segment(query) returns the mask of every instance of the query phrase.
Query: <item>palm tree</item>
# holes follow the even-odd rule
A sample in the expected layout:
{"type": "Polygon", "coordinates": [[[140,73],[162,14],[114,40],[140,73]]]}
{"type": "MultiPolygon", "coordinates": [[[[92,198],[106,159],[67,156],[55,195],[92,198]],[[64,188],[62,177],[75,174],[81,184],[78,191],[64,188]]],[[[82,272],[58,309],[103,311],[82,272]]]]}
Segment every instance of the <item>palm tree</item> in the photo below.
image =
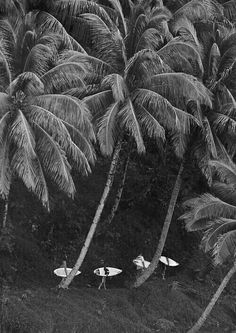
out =
{"type": "MultiPolygon", "coordinates": [[[[210,185],[212,178],[211,169],[207,162],[211,158],[217,158],[219,147],[222,141],[229,152],[235,150],[235,122],[234,118],[235,114],[235,101],[233,95],[235,87],[234,72],[234,53],[233,42],[234,30],[230,22],[224,16],[225,12],[225,8],[215,1],[198,1],[194,0],[189,2],[180,0],[174,3],[176,7],[170,24],[170,29],[173,34],[180,36],[182,40],[192,45],[202,60],[204,70],[199,77],[201,77],[205,85],[211,90],[214,95],[214,104],[212,110],[208,108],[200,108],[193,105],[192,112],[198,119],[202,126],[202,133],[193,133],[193,140],[190,146],[199,166],[208,180],[210,185]]],[[[172,195],[157,249],[150,266],[139,276],[134,285],[136,287],[140,286],[154,271],[157,266],[158,262],[163,250],[167,234],[180,188],[181,184],[181,173],[183,169],[183,165],[181,164],[172,195]]],[[[168,3],[171,10],[174,2],[168,3]]],[[[181,61],[178,62],[182,65],[181,61]]]]}
{"type": "Polygon", "coordinates": [[[213,251],[215,265],[219,265],[228,261],[229,260],[232,262],[230,270],[225,277],[201,316],[193,327],[187,333],[196,333],[202,327],[218,299],[221,295],[230,279],[236,272],[236,263],[235,259],[236,253],[236,194],[235,190],[236,186],[236,166],[229,157],[222,161],[217,160],[210,162],[211,167],[214,168],[215,172],[218,177],[218,181],[214,182],[212,189],[217,196],[207,193],[187,201],[185,204],[187,211],[181,218],[185,223],[188,231],[204,230],[204,235],[202,241],[202,247],[206,252],[213,251]]]}
{"type": "Polygon", "coordinates": [[[194,41],[185,42],[181,36],[174,38],[168,30],[167,22],[170,18],[170,12],[164,8],[153,7],[147,2],[141,1],[135,6],[131,4],[130,17],[125,19],[119,2],[110,1],[111,5],[108,10],[91,1],[70,1],[65,8],[65,2],[59,0],[54,5],[53,11],[60,21],[64,23],[66,28],[90,55],[82,54],[77,52],[65,54],[64,60],[76,62],[88,69],[89,77],[85,89],[70,89],[66,92],[83,99],[91,111],[98,126],[97,135],[102,153],[109,155],[113,154],[113,157],[105,188],[90,229],[80,255],[70,275],[62,283],[60,287],[67,288],[83,262],[98,223],[107,197],[111,187],[121,147],[121,141],[129,137],[134,139],[138,153],[144,153],[145,149],[143,138],[144,134],[155,139],[159,143],[165,140],[166,133],[172,140],[177,154],[181,157],[185,149],[186,141],[190,128],[190,124],[197,121],[193,115],[187,113],[186,105],[188,101],[194,101],[199,105],[204,104],[211,107],[211,99],[208,90],[193,75],[201,78],[203,71],[201,60],[194,41]],[[183,70],[181,72],[178,63],[180,58],[183,70]],[[92,79],[91,73],[96,73],[92,79]],[[81,29],[77,28],[79,23],[81,29]],[[176,54],[175,58],[172,54],[176,54]]]}
{"type": "MultiPolygon", "coordinates": [[[[8,198],[13,178],[17,177],[21,179],[27,188],[35,194],[45,207],[49,209],[48,180],[52,181],[57,187],[73,198],[75,191],[75,186],[70,173],[72,167],[77,168],[84,174],[90,172],[89,162],[93,162],[95,157],[92,145],[94,134],[89,110],[83,102],[76,98],[62,94],[64,90],[74,86],[85,86],[83,79],[84,68],[76,63],[70,62],[60,63],[60,58],[65,51],[82,50],[79,44],[70,37],[60,23],[52,15],[42,12],[33,12],[23,15],[14,9],[11,16],[7,6],[6,11],[2,11],[0,19],[0,119],[0,196],[6,202],[3,223],[4,227],[6,223],[8,198]]],[[[19,2],[12,1],[8,3],[15,4],[19,2]]]]}

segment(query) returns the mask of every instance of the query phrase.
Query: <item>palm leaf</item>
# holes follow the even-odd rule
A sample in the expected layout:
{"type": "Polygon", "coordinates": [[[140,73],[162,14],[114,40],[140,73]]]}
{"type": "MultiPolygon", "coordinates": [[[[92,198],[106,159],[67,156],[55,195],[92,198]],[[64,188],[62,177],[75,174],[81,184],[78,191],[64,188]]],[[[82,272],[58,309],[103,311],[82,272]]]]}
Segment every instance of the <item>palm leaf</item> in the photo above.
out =
{"type": "Polygon", "coordinates": [[[228,1],[223,4],[224,10],[224,16],[229,20],[233,22],[235,22],[236,18],[236,5],[235,0],[231,0],[229,1],[228,1]]]}
{"type": "Polygon", "coordinates": [[[171,103],[177,107],[181,108],[185,108],[186,103],[192,99],[200,104],[204,104],[210,107],[212,106],[211,98],[211,94],[207,88],[200,82],[192,76],[184,73],[162,73],[153,76],[150,80],[148,87],[149,89],[157,92],[164,97],[168,99],[171,103]]]}
{"type": "Polygon", "coordinates": [[[66,46],[70,49],[72,49],[72,43],[71,38],[68,34],[63,26],[56,18],[56,17],[51,15],[51,14],[41,11],[36,11],[32,16],[32,26],[36,25],[35,26],[36,30],[36,34],[38,31],[41,35],[56,34],[62,36],[64,42],[66,46]]]}
{"type": "Polygon", "coordinates": [[[51,136],[53,140],[57,142],[60,146],[79,169],[82,173],[86,174],[91,171],[88,163],[87,158],[91,158],[91,152],[88,156],[86,153],[88,151],[83,152],[77,145],[75,145],[71,138],[70,134],[67,128],[63,122],[58,118],[50,112],[40,107],[32,105],[28,111],[30,114],[29,118],[31,122],[35,122],[36,123],[51,136]]]}
{"type": "Polygon", "coordinates": [[[146,29],[148,24],[148,19],[146,15],[142,12],[141,12],[136,19],[134,23],[134,25],[132,25],[132,22],[130,22],[131,26],[131,30],[126,39],[126,46],[127,50],[128,58],[132,57],[137,49],[137,47],[138,43],[141,38],[142,35],[146,29]]]}
{"type": "Polygon", "coordinates": [[[105,113],[100,119],[98,123],[98,131],[97,135],[100,145],[101,150],[104,155],[111,155],[113,151],[115,142],[119,135],[119,133],[117,133],[117,116],[119,109],[119,103],[117,100],[115,103],[110,105],[107,109],[105,113]]]}
{"type": "Polygon", "coordinates": [[[213,160],[209,161],[209,165],[214,168],[214,169],[222,182],[226,182],[228,184],[236,184],[236,167],[234,163],[228,159],[229,160],[225,161],[213,160]]]}
{"type": "Polygon", "coordinates": [[[36,44],[31,50],[25,62],[24,71],[31,72],[35,73],[38,77],[42,76],[51,69],[55,60],[52,48],[42,44],[36,44]]]}
{"type": "Polygon", "coordinates": [[[90,120],[90,112],[85,103],[74,97],[65,95],[52,95],[48,94],[50,95],[45,95],[37,97],[32,99],[31,103],[42,107],[48,110],[61,119],[67,122],[77,128],[89,139],[93,140],[95,139],[93,129],[90,120]]]}
{"type": "Polygon", "coordinates": [[[186,18],[188,17],[183,16],[172,22],[171,27],[172,31],[175,36],[178,35],[182,41],[193,46],[200,55],[202,58],[203,56],[203,47],[200,42],[198,38],[196,30],[194,26],[191,21],[186,18]]]}
{"type": "MultiPolygon", "coordinates": [[[[6,135],[1,139],[0,144],[0,195],[2,199],[7,200],[10,190],[12,176],[11,167],[10,169],[9,150],[9,140],[8,135],[6,135]]],[[[1,127],[1,122],[0,125],[1,127]]]]}
{"type": "Polygon", "coordinates": [[[220,237],[224,234],[230,232],[228,231],[236,230],[236,220],[232,219],[231,219],[219,218],[221,219],[214,220],[211,224],[209,228],[207,230],[202,240],[202,243],[204,247],[205,252],[207,252],[211,250],[215,246],[218,241],[219,237],[220,237]]]}
{"type": "MultiPolygon", "coordinates": [[[[67,122],[63,120],[62,121],[62,122],[65,126],[70,134],[71,138],[76,146],[82,151],[85,156],[90,163],[93,164],[95,163],[96,155],[93,146],[90,141],[86,138],[84,134],[81,132],[75,127],[67,122]]],[[[88,172],[90,172],[90,168],[88,165],[88,172]]]]}
{"type": "Polygon", "coordinates": [[[72,178],[70,174],[71,167],[67,160],[64,152],[57,143],[53,140],[51,136],[39,126],[34,122],[34,126],[36,134],[36,147],[37,153],[39,157],[44,170],[49,176],[56,184],[58,188],[65,192],[68,196],[73,197],[75,192],[75,187],[72,178]]]}
{"type": "Polygon", "coordinates": [[[57,2],[52,4],[52,11],[54,16],[58,17],[65,27],[69,29],[70,28],[72,23],[73,23],[73,17],[75,17],[80,15],[84,13],[90,13],[96,15],[102,19],[109,27],[113,25],[111,20],[109,16],[105,10],[99,5],[93,1],[79,0],[81,1],[75,0],[58,0],[57,2]]]}
{"type": "Polygon", "coordinates": [[[44,84],[46,94],[47,93],[56,92],[60,92],[71,87],[71,86],[75,86],[77,87],[79,86],[84,87],[85,85],[83,81],[85,70],[82,65],[78,64],[75,62],[70,62],[63,64],[62,64],[55,67],[50,70],[42,76],[41,75],[41,80],[44,84]]]}
{"type": "Polygon", "coordinates": [[[143,133],[144,133],[149,137],[155,139],[158,144],[160,140],[161,139],[164,143],[165,139],[165,129],[160,124],[156,118],[152,113],[153,112],[149,110],[142,105],[137,105],[135,108],[137,116],[138,121],[141,127],[143,133]]]}
{"type": "Polygon", "coordinates": [[[193,23],[200,21],[208,21],[216,19],[221,19],[223,16],[223,8],[217,1],[211,0],[192,0],[187,3],[175,12],[173,16],[173,20],[177,20],[180,17],[184,16],[188,19],[193,23]]]}
{"type": "Polygon", "coordinates": [[[135,53],[143,49],[156,50],[157,50],[164,44],[164,40],[163,35],[161,35],[159,31],[154,28],[150,28],[146,30],[145,30],[138,41],[135,49],[135,53]]]}
{"type": "MultiPolygon", "coordinates": [[[[85,27],[85,32],[89,29],[89,37],[92,47],[93,55],[107,63],[118,71],[123,68],[126,61],[126,58],[124,42],[117,27],[114,25],[111,31],[109,28],[101,18],[96,15],[92,14],[82,14],[81,17],[83,20],[83,24],[85,27]],[[109,50],[109,52],[106,51],[109,50]]],[[[87,34],[81,39],[86,41],[88,37],[87,34]]]]}
{"type": "MultiPolygon", "coordinates": [[[[5,115],[5,113],[11,110],[12,106],[11,100],[10,100],[9,96],[5,93],[0,92],[0,118],[5,115]]],[[[0,132],[0,137],[1,135],[1,130],[0,132]]]]}
{"type": "Polygon", "coordinates": [[[125,71],[125,76],[128,84],[132,87],[141,86],[145,84],[150,78],[152,76],[156,74],[170,72],[172,71],[168,65],[164,63],[160,56],[155,52],[151,50],[143,49],[135,54],[128,62],[125,71]]]}
{"type": "Polygon", "coordinates": [[[121,75],[117,74],[110,74],[105,77],[102,82],[102,87],[107,88],[107,87],[111,88],[114,100],[120,102],[124,102],[124,101],[128,95],[128,90],[124,79],[121,75]]]}
{"type": "Polygon", "coordinates": [[[214,82],[217,76],[219,66],[220,62],[221,55],[220,52],[218,45],[215,43],[213,43],[210,53],[209,57],[208,74],[209,80],[213,80],[213,82],[214,82]]]}
{"type": "Polygon", "coordinates": [[[106,90],[102,91],[84,98],[83,101],[87,106],[91,113],[92,113],[93,117],[97,118],[104,114],[104,110],[108,108],[108,106],[114,102],[113,95],[111,90],[106,90]]]}
{"type": "Polygon", "coordinates": [[[11,73],[8,62],[7,62],[6,58],[2,52],[1,49],[1,43],[0,46],[0,83],[1,81],[0,86],[1,90],[5,90],[7,87],[11,82],[11,73]]]}
{"type": "Polygon", "coordinates": [[[224,183],[217,181],[215,181],[212,186],[211,188],[214,194],[222,200],[230,204],[235,205],[236,205],[236,191],[235,184],[224,183]]]}
{"type": "Polygon", "coordinates": [[[211,153],[212,157],[216,159],[218,157],[217,152],[216,146],[214,138],[210,124],[208,119],[206,118],[208,117],[204,117],[202,122],[203,124],[205,138],[208,148],[209,152],[211,153]]]}
{"type": "Polygon", "coordinates": [[[41,95],[44,91],[44,85],[43,83],[37,75],[31,72],[25,72],[17,76],[17,78],[13,81],[12,81],[7,90],[10,95],[10,96],[14,96],[17,92],[21,91],[27,96],[41,95]]]}
{"type": "Polygon", "coordinates": [[[191,122],[197,122],[195,117],[183,111],[172,106],[169,101],[157,93],[147,89],[137,89],[132,96],[132,100],[134,104],[137,108],[141,106],[147,109],[158,122],[165,128],[172,132],[172,133],[176,131],[180,131],[187,134],[189,131],[191,122]]]}
{"type": "Polygon", "coordinates": [[[158,53],[164,62],[170,66],[175,72],[183,72],[197,77],[202,78],[204,70],[200,55],[195,48],[182,41],[178,38],[173,39],[167,44],[158,51],[158,53]]]}
{"type": "MultiPolygon", "coordinates": [[[[110,74],[115,72],[115,70],[112,66],[105,62],[100,59],[84,54],[77,52],[74,51],[74,54],[69,57],[65,59],[66,54],[63,54],[64,57],[63,62],[72,62],[80,64],[84,68],[86,77],[93,78],[93,81],[98,81],[96,80],[100,79],[106,75],[110,74]]],[[[61,63],[62,61],[58,62],[61,63]]]]}
{"type": "MultiPolygon", "coordinates": [[[[220,217],[230,218],[234,218],[236,213],[236,207],[225,202],[216,197],[215,197],[208,193],[207,193],[198,197],[188,200],[184,203],[184,207],[188,208],[188,211],[180,217],[185,221],[187,231],[197,230],[194,228],[197,221],[205,219],[206,221],[210,221],[213,219],[220,217]]],[[[205,225],[208,227],[208,224],[205,225]]]]}
{"type": "Polygon", "coordinates": [[[33,132],[25,116],[21,110],[17,110],[16,117],[11,126],[11,128],[9,132],[9,139],[13,142],[14,142],[18,149],[23,149],[29,157],[31,159],[36,158],[35,147],[35,140],[33,132]]]}
{"type": "Polygon", "coordinates": [[[138,152],[140,153],[144,153],[145,152],[145,148],[141,131],[140,127],[134,108],[132,101],[128,98],[125,103],[123,107],[120,109],[118,114],[121,122],[121,127],[126,129],[128,132],[134,139],[136,143],[138,152]]]}
{"type": "Polygon", "coordinates": [[[37,157],[32,159],[23,147],[18,149],[17,149],[12,158],[11,163],[11,167],[19,178],[23,180],[24,183],[28,190],[32,191],[41,201],[49,210],[48,191],[44,175],[39,161],[37,157]]]}
{"type": "Polygon", "coordinates": [[[112,6],[118,14],[121,20],[123,29],[124,30],[124,34],[126,37],[127,33],[127,27],[125,19],[123,12],[123,10],[119,0],[108,0],[108,1],[112,6]]]}
{"type": "Polygon", "coordinates": [[[236,230],[232,230],[220,236],[214,248],[213,254],[214,256],[214,261],[216,265],[221,264],[231,257],[231,258],[235,257],[236,249],[236,230]]]}

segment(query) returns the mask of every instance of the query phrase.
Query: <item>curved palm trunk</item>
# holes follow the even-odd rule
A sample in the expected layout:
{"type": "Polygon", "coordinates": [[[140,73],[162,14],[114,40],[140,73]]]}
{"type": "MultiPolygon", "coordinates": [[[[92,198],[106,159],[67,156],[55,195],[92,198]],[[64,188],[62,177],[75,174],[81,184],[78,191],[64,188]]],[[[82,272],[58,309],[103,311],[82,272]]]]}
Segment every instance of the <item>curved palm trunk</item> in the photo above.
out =
{"type": "Polygon", "coordinates": [[[211,312],[215,304],[233,275],[236,273],[236,263],[235,261],[234,265],[227,274],[222,281],[219,287],[216,292],[213,296],[210,302],[207,306],[205,310],[202,314],[201,316],[195,324],[187,333],[194,333],[198,332],[205,322],[207,318],[211,312]]]}
{"type": "Polygon", "coordinates": [[[112,221],[118,209],[119,205],[122,195],[125,183],[126,177],[129,161],[130,155],[128,155],[125,160],[124,162],[122,179],[121,179],[117,192],[115,199],[115,201],[110,213],[106,220],[105,224],[110,224],[112,221]]]}
{"type": "Polygon", "coordinates": [[[162,230],[157,249],[153,258],[148,268],[143,271],[141,275],[137,278],[134,284],[135,289],[136,288],[142,285],[152,274],[155,270],[159,262],[166,240],[169,229],[173,214],[176,203],[180,189],[182,181],[181,174],[182,176],[183,168],[183,161],[180,167],[172,193],[167,213],[162,230]]]}
{"type": "Polygon", "coordinates": [[[103,209],[111,188],[112,186],[117,165],[119,159],[119,155],[121,150],[121,140],[117,145],[114,152],[107,179],[105,187],[101,198],[98,206],[92,223],[84,244],[82,248],[79,256],[75,264],[75,265],[69,275],[59,284],[59,288],[67,289],[70,284],[75,276],[76,273],[79,269],[83,262],[88,250],[93,237],[96,230],[97,225],[100,220],[103,209]]]}
{"type": "Polygon", "coordinates": [[[5,201],[3,216],[2,225],[2,229],[5,229],[6,227],[7,220],[8,210],[8,200],[5,201]]]}

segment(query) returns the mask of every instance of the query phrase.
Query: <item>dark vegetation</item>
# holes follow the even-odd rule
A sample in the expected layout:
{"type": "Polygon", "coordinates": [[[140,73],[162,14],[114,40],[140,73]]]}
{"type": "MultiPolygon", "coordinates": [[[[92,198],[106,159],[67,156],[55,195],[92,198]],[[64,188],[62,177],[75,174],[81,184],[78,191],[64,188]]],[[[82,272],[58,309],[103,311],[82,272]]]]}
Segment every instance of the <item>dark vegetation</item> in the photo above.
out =
{"type": "MultiPolygon", "coordinates": [[[[108,166],[107,161],[100,159],[89,178],[78,177],[78,188],[76,197],[73,202],[55,191],[52,196],[52,206],[50,214],[45,211],[33,196],[23,190],[22,184],[14,182],[9,213],[11,225],[12,252],[1,256],[1,268],[5,271],[4,276],[7,282],[3,315],[7,332],[164,332],[185,332],[198,318],[227,269],[227,267],[211,270],[210,260],[199,248],[199,236],[187,233],[182,223],[176,220],[183,211],[180,202],[206,189],[207,185],[200,173],[192,165],[184,175],[184,182],[167,242],[164,254],[174,258],[180,263],[179,268],[167,270],[165,282],[161,276],[163,268],[161,263],[152,279],[142,287],[136,290],[130,289],[130,284],[137,274],[131,260],[139,253],[143,253],[146,259],[151,259],[161,227],[177,166],[172,154],[167,158],[165,166],[160,167],[157,156],[150,153],[141,159],[136,155],[132,156],[132,161],[129,168],[127,182],[119,211],[111,225],[104,227],[103,223],[111,205],[112,197],[107,204],[103,219],[81,270],[83,274],[75,278],[69,290],[59,293],[55,288],[60,279],[53,275],[53,269],[60,266],[65,257],[69,268],[74,263],[92,217],[105,179],[104,171],[108,166]],[[100,263],[102,258],[109,265],[123,269],[123,274],[108,280],[108,290],[97,291],[99,280],[92,272],[100,263]]],[[[202,332],[232,332],[235,324],[235,279],[233,279],[202,332]]]]}

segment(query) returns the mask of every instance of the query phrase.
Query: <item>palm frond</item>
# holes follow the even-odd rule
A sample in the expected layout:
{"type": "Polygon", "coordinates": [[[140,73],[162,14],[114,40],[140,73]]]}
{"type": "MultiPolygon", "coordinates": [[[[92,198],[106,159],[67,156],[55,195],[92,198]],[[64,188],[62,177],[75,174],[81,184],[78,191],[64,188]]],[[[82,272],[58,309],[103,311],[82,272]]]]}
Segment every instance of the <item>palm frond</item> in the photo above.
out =
{"type": "Polygon", "coordinates": [[[161,73],[172,72],[172,71],[168,65],[164,63],[160,56],[156,52],[151,50],[143,49],[135,54],[131,59],[129,59],[128,63],[125,70],[125,76],[128,83],[131,87],[141,87],[149,80],[151,76],[161,73]]]}
{"type": "Polygon", "coordinates": [[[168,99],[171,103],[177,107],[181,108],[185,108],[185,105],[191,100],[198,102],[199,104],[203,104],[210,107],[212,106],[211,98],[211,94],[209,90],[200,82],[192,76],[184,73],[160,73],[160,74],[152,76],[148,85],[149,89],[155,91],[164,97],[168,99]]]}
{"type": "MultiPolygon", "coordinates": [[[[122,70],[126,62],[126,58],[124,42],[120,33],[116,26],[114,25],[111,31],[109,28],[101,18],[96,15],[92,14],[82,14],[81,17],[83,20],[84,30],[89,29],[89,38],[92,44],[93,55],[100,59],[101,59],[113,67],[117,70],[122,70]],[[109,52],[106,51],[109,50],[109,52]]],[[[83,39],[88,38],[87,34],[83,39]]]]}
{"type": "Polygon", "coordinates": [[[171,25],[171,29],[174,35],[176,36],[178,35],[182,41],[193,46],[200,55],[202,58],[203,56],[203,47],[200,42],[198,38],[196,30],[194,26],[191,21],[186,18],[188,17],[183,16],[179,18],[178,19],[178,20],[173,21],[171,25]]]}
{"type": "Polygon", "coordinates": [[[165,130],[163,126],[159,123],[157,119],[152,113],[153,110],[149,110],[142,105],[135,105],[135,108],[137,116],[138,121],[141,127],[143,133],[144,133],[149,137],[154,139],[159,143],[161,138],[162,143],[163,142],[164,142],[166,138],[165,137],[165,130]]]}
{"type": "Polygon", "coordinates": [[[136,143],[138,153],[143,153],[145,152],[145,148],[141,131],[140,127],[135,111],[133,104],[130,98],[128,98],[122,108],[120,109],[118,114],[121,122],[121,127],[126,129],[128,132],[134,139],[136,143]]]}
{"type": "Polygon", "coordinates": [[[209,221],[213,219],[221,217],[230,218],[234,218],[236,213],[236,206],[231,205],[208,193],[206,193],[198,197],[188,200],[184,203],[184,207],[188,209],[181,217],[185,222],[187,231],[191,231],[195,230],[195,223],[200,220],[206,220],[206,229],[209,225],[209,221]]]}
{"type": "Polygon", "coordinates": [[[214,257],[214,261],[216,265],[221,264],[231,257],[231,258],[235,257],[236,251],[236,230],[232,230],[220,236],[214,248],[213,253],[214,257]]]}
{"type": "Polygon", "coordinates": [[[35,147],[35,140],[33,132],[25,116],[21,110],[17,110],[17,114],[15,119],[12,124],[9,133],[9,139],[13,142],[14,142],[18,149],[22,148],[31,159],[36,158],[35,147]]]}
{"type": "Polygon", "coordinates": [[[69,196],[73,198],[75,191],[75,187],[72,178],[70,174],[71,167],[66,157],[64,152],[57,143],[53,140],[51,136],[39,126],[34,122],[34,127],[36,134],[36,150],[43,168],[50,178],[55,182],[59,189],[63,191],[69,196]]]}
{"type": "MultiPolygon", "coordinates": [[[[101,78],[108,74],[116,72],[116,71],[112,66],[105,62],[100,59],[93,57],[89,55],[73,51],[75,53],[71,55],[71,56],[67,58],[65,53],[61,56],[63,56],[59,62],[59,64],[63,62],[72,62],[76,63],[81,64],[85,71],[85,73],[86,77],[93,78],[93,82],[94,80],[96,81],[101,78]]],[[[69,51],[70,55],[72,51],[69,51]]]]}
{"type": "Polygon", "coordinates": [[[107,109],[105,113],[100,119],[98,123],[98,131],[97,135],[100,146],[101,152],[105,155],[111,155],[113,151],[114,147],[114,145],[119,135],[119,132],[117,124],[118,123],[117,119],[117,115],[119,110],[119,101],[114,102],[116,103],[110,105],[107,109]]]}
{"type": "Polygon", "coordinates": [[[39,96],[33,99],[31,103],[42,107],[48,110],[61,119],[67,122],[77,128],[88,138],[92,140],[95,140],[93,129],[90,121],[91,117],[90,116],[90,112],[85,103],[74,97],[66,95],[51,95],[47,95],[39,96]]]}
{"type": "Polygon", "coordinates": [[[222,19],[223,15],[223,8],[217,1],[211,0],[191,0],[175,12],[173,16],[173,20],[177,20],[180,17],[185,16],[193,23],[200,21],[212,21],[216,19],[222,19]]]}
{"type": "Polygon", "coordinates": [[[224,72],[231,68],[232,64],[234,64],[236,56],[236,46],[233,46],[226,51],[221,58],[219,65],[219,70],[218,68],[219,74],[224,74],[224,72]]]}
{"type": "Polygon", "coordinates": [[[1,90],[5,90],[11,82],[12,78],[11,77],[11,71],[9,65],[5,56],[1,50],[1,43],[0,45],[0,88],[1,90]]]}
{"type": "Polygon", "coordinates": [[[172,133],[180,131],[186,134],[189,132],[191,123],[197,123],[196,118],[180,109],[173,107],[169,101],[162,96],[155,92],[147,89],[137,89],[132,96],[132,100],[134,104],[137,108],[141,106],[147,109],[151,114],[163,127],[168,129],[172,133]]]}
{"type": "MultiPolygon", "coordinates": [[[[71,138],[76,146],[81,150],[87,159],[91,164],[94,164],[95,162],[96,156],[94,148],[90,140],[86,138],[84,134],[75,127],[67,122],[63,120],[62,121],[63,123],[67,129],[70,134],[71,138]]],[[[88,165],[88,172],[90,172],[90,168],[88,165]]]]}
{"type": "Polygon", "coordinates": [[[214,168],[215,171],[219,177],[220,180],[228,184],[236,184],[236,167],[234,163],[228,159],[227,161],[215,160],[213,160],[209,161],[209,165],[214,168]]]}
{"type": "Polygon", "coordinates": [[[135,49],[135,53],[143,49],[147,49],[156,51],[157,50],[164,44],[164,40],[163,35],[161,35],[159,31],[154,28],[150,28],[145,30],[138,41],[138,42],[135,49]]]}
{"type": "Polygon", "coordinates": [[[217,158],[218,158],[216,146],[214,138],[212,131],[212,129],[210,125],[209,120],[208,121],[207,117],[204,117],[202,122],[203,124],[205,138],[208,148],[209,152],[210,152],[212,157],[216,159],[217,158]]]}
{"type": "Polygon", "coordinates": [[[204,70],[200,55],[195,48],[190,45],[181,41],[179,37],[173,39],[167,44],[158,51],[158,53],[164,62],[170,66],[175,72],[183,72],[197,77],[202,78],[204,70]]]}
{"type": "Polygon", "coordinates": [[[21,91],[27,96],[34,96],[43,94],[44,90],[44,85],[43,83],[37,75],[31,72],[25,72],[17,76],[17,78],[13,81],[12,81],[7,90],[10,95],[10,96],[14,96],[17,92],[21,91]]]}
{"type": "Polygon", "coordinates": [[[219,113],[215,113],[214,115],[214,119],[212,124],[215,131],[220,134],[221,133],[228,133],[233,136],[236,134],[236,121],[229,116],[224,114],[219,113]]]}
{"type": "Polygon", "coordinates": [[[126,39],[126,45],[128,56],[128,58],[132,57],[137,49],[137,47],[138,43],[141,38],[142,35],[146,29],[148,24],[148,19],[146,15],[142,12],[137,17],[134,23],[134,25],[133,26],[131,21],[131,30],[126,39]]]}
{"type": "Polygon", "coordinates": [[[45,93],[60,92],[61,92],[73,86],[79,87],[77,86],[85,87],[85,84],[83,80],[84,75],[85,71],[82,65],[79,64],[75,62],[69,62],[67,63],[58,65],[50,70],[42,76],[41,77],[41,81],[44,83],[45,93]]]}
{"type": "Polygon", "coordinates": [[[215,246],[219,239],[222,235],[229,232],[229,231],[236,230],[236,220],[234,219],[230,219],[220,218],[213,221],[205,233],[204,238],[203,236],[202,242],[204,249],[205,253],[211,250],[215,246]]]}
{"type": "MultiPolygon", "coordinates": [[[[8,135],[5,135],[0,141],[0,191],[0,197],[5,200],[7,199],[9,195],[11,182],[12,176],[11,167],[10,169],[9,150],[10,147],[8,135]]],[[[0,129],[1,127],[1,121],[0,123],[0,129]]]]}
{"type": "Polygon", "coordinates": [[[51,136],[53,140],[57,142],[70,159],[71,158],[73,162],[83,174],[87,174],[90,170],[89,163],[88,165],[87,157],[91,157],[91,153],[89,156],[86,156],[86,151],[84,152],[77,146],[75,144],[72,140],[69,132],[67,128],[63,122],[57,117],[50,112],[38,106],[32,105],[28,111],[26,112],[31,115],[29,115],[30,121],[36,123],[51,136]]]}
{"type": "Polygon", "coordinates": [[[35,26],[36,30],[36,34],[38,31],[41,35],[56,34],[62,36],[64,42],[66,46],[70,49],[72,49],[72,43],[71,38],[68,34],[63,26],[56,18],[56,17],[51,15],[51,14],[41,11],[37,11],[33,13],[32,18],[32,26],[36,25],[35,26]]]}
{"type": "MultiPolygon", "coordinates": [[[[5,115],[5,113],[11,110],[12,108],[12,104],[10,99],[8,95],[8,94],[0,92],[0,120],[1,118],[1,117],[5,115]]],[[[0,130],[0,137],[2,132],[0,130]]]]}
{"type": "Polygon", "coordinates": [[[213,43],[209,56],[208,74],[209,81],[210,80],[216,81],[215,80],[217,76],[219,66],[220,62],[221,55],[220,52],[218,45],[215,43],[213,43]]]}
{"type": "Polygon", "coordinates": [[[229,20],[233,22],[235,22],[236,18],[236,5],[235,0],[231,0],[229,1],[228,1],[223,4],[224,12],[224,16],[229,20]]]}
{"type": "Polygon", "coordinates": [[[108,1],[112,6],[118,14],[121,20],[124,32],[125,37],[127,34],[127,26],[123,12],[123,10],[121,4],[119,0],[108,0],[108,1]]]}
{"type": "Polygon", "coordinates": [[[236,206],[236,191],[235,184],[228,184],[217,181],[215,181],[212,186],[211,189],[215,195],[221,199],[222,200],[228,203],[236,206]]]}
{"type": "Polygon", "coordinates": [[[43,171],[40,162],[36,156],[33,160],[23,148],[18,148],[14,154],[11,161],[11,167],[14,171],[17,176],[23,181],[28,190],[32,191],[39,199],[48,210],[49,208],[48,191],[43,171]]]}
{"type": "Polygon", "coordinates": [[[220,45],[220,49],[222,55],[223,54],[230,49],[230,48],[235,46],[236,40],[236,33],[234,30],[233,32],[225,36],[225,37],[222,41],[220,45]]]}
{"type": "Polygon", "coordinates": [[[83,101],[87,106],[91,113],[94,118],[97,118],[101,116],[104,114],[104,110],[108,108],[108,106],[114,102],[113,95],[111,90],[105,90],[91,95],[84,98],[83,101]]]}
{"type": "Polygon", "coordinates": [[[24,71],[25,72],[31,72],[35,73],[38,77],[42,76],[51,69],[55,61],[53,52],[52,48],[42,44],[36,44],[31,50],[25,62],[24,71]]]}
{"type": "Polygon", "coordinates": [[[112,91],[113,97],[115,101],[120,102],[124,102],[128,95],[128,90],[124,79],[121,75],[117,74],[110,74],[105,77],[102,82],[102,87],[106,88],[110,88],[112,91]]]}
{"type": "Polygon", "coordinates": [[[57,2],[52,4],[52,13],[62,22],[65,27],[69,29],[70,28],[72,23],[73,23],[73,17],[77,17],[82,14],[85,13],[90,13],[96,15],[102,19],[109,27],[113,25],[111,20],[107,12],[99,5],[93,1],[79,0],[81,1],[75,0],[58,0],[57,2]]]}

